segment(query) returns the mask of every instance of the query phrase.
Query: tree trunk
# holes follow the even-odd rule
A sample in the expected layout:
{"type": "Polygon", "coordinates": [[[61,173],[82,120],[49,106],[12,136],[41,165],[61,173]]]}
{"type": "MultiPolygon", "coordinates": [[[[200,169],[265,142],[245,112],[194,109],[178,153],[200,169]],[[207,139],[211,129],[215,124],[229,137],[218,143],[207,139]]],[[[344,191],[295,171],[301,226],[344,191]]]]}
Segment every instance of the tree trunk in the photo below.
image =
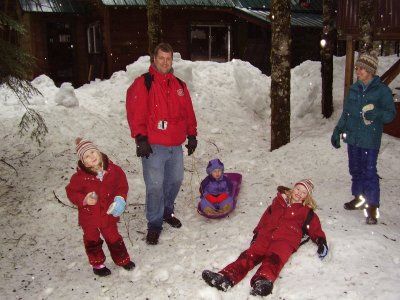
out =
{"type": "Polygon", "coordinates": [[[152,60],[153,57],[153,52],[156,46],[161,42],[162,36],[161,10],[160,0],[147,0],[147,8],[148,30],[148,41],[149,39],[148,51],[152,60]]]}
{"type": "Polygon", "coordinates": [[[272,151],[290,142],[290,70],[291,24],[291,17],[290,0],[272,0],[271,5],[271,29],[272,33],[271,50],[271,151],[272,151]]]}
{"type": "Polygon", "coordinates": [[[359,52],[363,53],[372,51],[373,46],[373,30],[375,23],[375,15],[377,4],[377,0],[360,0],[359,5],[359,21],[360,43],[359,52]]]}
{"type": "Polygon", "coordinates": [[[321,39],[321,66],[322,88],[322,97],[321,101],[322,113],[325,118],[329,118],[333,112],[333,97],[332,93],[333,79],[333,56],[335,41],[335,36],[336,32],[334,23],[335,19],[335,0],[323,0],[323,31],[321,39]]]}

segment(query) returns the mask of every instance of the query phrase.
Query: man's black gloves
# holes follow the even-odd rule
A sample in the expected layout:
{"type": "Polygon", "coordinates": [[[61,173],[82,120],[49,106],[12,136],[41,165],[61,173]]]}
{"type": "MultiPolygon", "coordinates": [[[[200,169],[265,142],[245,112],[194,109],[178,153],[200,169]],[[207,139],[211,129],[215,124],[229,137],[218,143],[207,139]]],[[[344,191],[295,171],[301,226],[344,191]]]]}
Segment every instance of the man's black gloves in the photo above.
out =
{"type": "Polygon", "coordinates": [[[148,140],[147,136],[138,135],[135,139],[136,141],[136,153],[138,157],[144,157],[148,158],[149,157],[151,153],[153,153],[152,149],[149,143],[148,144],[148,140]]]}
{"type": "Polygon", "coordinates": [[[188,150],[188,154],[189,156],[194,153],[195,150],[197,146],[197,141],[196,136],[194,136],[190,135],[189,137],[188,135],[188,142],[185,146],[188,150]]]}

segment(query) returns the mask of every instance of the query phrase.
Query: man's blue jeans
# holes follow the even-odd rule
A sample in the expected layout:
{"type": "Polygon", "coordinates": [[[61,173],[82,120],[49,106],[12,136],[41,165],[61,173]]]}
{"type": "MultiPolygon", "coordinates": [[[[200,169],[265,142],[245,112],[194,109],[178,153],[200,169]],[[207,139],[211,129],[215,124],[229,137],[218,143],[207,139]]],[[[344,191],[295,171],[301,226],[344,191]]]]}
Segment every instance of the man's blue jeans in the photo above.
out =
{"type": "Polygon", "coordinates": [[[161,231],[164,217],[169,217],[174,211],[174,202],[180,189],[183,179],[184,172],[183,159],[183,153],[182,146],[173,146],[171,147],[151,144],[153,152],[148,158],[142,158],[143,175],[146,187],[146,216],[148,223],[148,230],[155,231],[161,231]]]}
{"type": "Polygon", "coordinates": [[[352,177],[352,194],[356,197],[362,194],[365,198],[367,203],[374,206],[379,207],[380,201],[380,195],[379,178],[377,172],[377,160],[379,152],[379,149],[365,149],[352,145],[348,145],[349,172],[352,177]]]}

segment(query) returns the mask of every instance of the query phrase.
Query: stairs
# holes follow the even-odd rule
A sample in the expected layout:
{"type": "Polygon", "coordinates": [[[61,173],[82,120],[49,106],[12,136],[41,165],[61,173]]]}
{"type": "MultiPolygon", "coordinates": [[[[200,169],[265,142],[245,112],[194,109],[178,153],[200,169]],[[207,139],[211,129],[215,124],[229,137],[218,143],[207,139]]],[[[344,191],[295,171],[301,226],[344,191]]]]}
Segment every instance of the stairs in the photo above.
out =
{"type": "Polygon", "coordinates": [[[394,91],[393,97],[395,104],[397,112],[397,114],[394,120],[390,123],[384,125],[384,133],[388,134],[395,137],[400,138],[400,87],[396,87],[394,91]]]}

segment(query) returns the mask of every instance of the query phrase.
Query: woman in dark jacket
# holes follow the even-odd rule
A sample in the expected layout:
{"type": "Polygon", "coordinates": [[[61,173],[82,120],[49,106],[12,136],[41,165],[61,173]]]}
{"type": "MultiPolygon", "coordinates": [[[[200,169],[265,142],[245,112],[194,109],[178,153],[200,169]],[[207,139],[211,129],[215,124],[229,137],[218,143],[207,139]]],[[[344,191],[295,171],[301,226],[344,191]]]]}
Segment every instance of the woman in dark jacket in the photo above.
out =
{"type": "Polygon", "coordinates": [[[380,196],[379,179],[376,167],[384,124],[392,121],[396,117],[396,112],[391,91],[383,82],[382,84],[380,77],[375,75],[378,63],[377,57],[372,54],[364,53],[356,60],[355,67],[358,81],[351,86],[345,101],[342,114],[335,128],[331,138],[332,145],[336,148],[340,148],[340,134],[348,146],[349,171],[352,178],[352,186],[351,188],[354,199],[344,204],[344,208],[349,210],[364,209],[367,224],[377,224],[377,220],[379,216],[380,196]]]}

